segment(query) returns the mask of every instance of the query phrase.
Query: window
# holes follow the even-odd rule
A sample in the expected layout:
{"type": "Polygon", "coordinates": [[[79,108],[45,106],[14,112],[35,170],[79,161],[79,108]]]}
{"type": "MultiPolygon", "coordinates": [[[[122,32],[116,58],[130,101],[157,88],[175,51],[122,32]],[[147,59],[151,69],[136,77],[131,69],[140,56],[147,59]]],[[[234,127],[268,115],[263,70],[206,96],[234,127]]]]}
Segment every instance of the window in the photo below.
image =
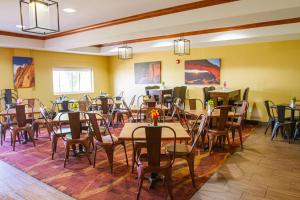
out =
{"type": "Polygon", "coordinates": [[[53,68],[53,88],[54,94],[61,94],[82,93],[87,93],[92,92],[94,91],[93,76],[93,72],[91,68],[53,68]]]}

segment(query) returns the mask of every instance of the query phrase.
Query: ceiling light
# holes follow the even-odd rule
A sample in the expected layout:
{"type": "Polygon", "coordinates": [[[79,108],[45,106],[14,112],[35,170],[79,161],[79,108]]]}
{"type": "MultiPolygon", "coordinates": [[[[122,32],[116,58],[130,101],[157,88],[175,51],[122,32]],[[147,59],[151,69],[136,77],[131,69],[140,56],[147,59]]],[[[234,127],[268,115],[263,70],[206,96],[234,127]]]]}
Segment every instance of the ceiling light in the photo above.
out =
{"type": "Polygon", "coordinates": [[[58,2],[57,2],[53,0],[20,0],[20,11],[22,31],[27,32],[46,35],[47,34],[56,33],[54,32],[59,32],[60,27],[59,26],[59,13],[58,2]]]}
{"type": "Polygon", "coordinates": [[[70,8],[67,8],[63,9],[64,12],[69,13],[75,13],[77,11],[74,9],[70,8]]]}
{"type": "Polygon", "coordinates": [[[132,59],[133,49],[133,48],[126,45],[119,47],[118,50],[118,58],[122,60],[132,59]]]}
{"type": "Polygon", "coordinates": [[[181,39],[174,40],[174,55],[180,55],[178,56],[186,55],[190,55],[190,40],[185,39],[182,37],[179,38],[181,39]]]}

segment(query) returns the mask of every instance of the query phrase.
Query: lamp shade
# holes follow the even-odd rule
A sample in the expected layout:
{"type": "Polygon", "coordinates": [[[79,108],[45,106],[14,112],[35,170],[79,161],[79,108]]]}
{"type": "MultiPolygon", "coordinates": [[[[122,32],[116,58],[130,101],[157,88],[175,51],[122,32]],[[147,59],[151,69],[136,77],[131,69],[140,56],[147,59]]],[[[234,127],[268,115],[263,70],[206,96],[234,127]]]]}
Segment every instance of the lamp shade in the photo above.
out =
{"type": "Polygon", "coordinates": [[[22,31],[27,32],[46,35],[47,34],[56,33],[54,32],[59,32],[60,27],[59,24],[59,13],[58,2],[51,0],[20,0],[20,12],[22,28],[22,31]]]}
{"type": "Polygon", "coordinates": [[[181,56],[184,55],[190,55],[190,40],[185,39],[183,38],[179,38],[181,39],[174,40],[174,54],[177,55],[181,56]]]}
{"type": "Polygon", "coordinates": [[[132,59],[133,49],[133,48],[126,45],[123,46],[118,48],[118,58],[122,60],[132,59]]]}

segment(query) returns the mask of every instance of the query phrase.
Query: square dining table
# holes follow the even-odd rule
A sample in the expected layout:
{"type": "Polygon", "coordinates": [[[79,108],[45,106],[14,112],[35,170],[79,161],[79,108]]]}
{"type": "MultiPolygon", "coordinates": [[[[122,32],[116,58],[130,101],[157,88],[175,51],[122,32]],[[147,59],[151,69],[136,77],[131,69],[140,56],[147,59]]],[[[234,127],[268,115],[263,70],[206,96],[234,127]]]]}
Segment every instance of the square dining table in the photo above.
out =
{"type": "MultiPolygon", "coordinates": [[[[151,124],[147,123],[125,123],[125,124],[119,136],[119,139],[124,140],[131,140],[132,138],[132,133],[134,129],[140,126],[148,126],[151,124]]],[[[158,126],[168,126],[174,129],[176,133],[176,139],[181,140],[189,140],[190,138],[189,134],[187,133],[180,123],[179,123],[173,122],[175,123],[158,123],[158,126]]],[[[172,131],[168,129],[162,129],[162,140],[169,140],[174,138],[172,131]]],[[[139,129],[135,135],[134,139],[141,140],[145,139],[145,132],[143,129],[139,129]]]]}
{"type": "Polygon", "coordinates": [[[218,97],[223,99],[223,103],[224,105],[228,105],[229,101],[229,99],[240,100],[240,89],[233,89],[225,88],[227,89],[223,89],[213,90],[209,91],[210,98],[213,100],[215,105],[217,104],[218,97]]]}

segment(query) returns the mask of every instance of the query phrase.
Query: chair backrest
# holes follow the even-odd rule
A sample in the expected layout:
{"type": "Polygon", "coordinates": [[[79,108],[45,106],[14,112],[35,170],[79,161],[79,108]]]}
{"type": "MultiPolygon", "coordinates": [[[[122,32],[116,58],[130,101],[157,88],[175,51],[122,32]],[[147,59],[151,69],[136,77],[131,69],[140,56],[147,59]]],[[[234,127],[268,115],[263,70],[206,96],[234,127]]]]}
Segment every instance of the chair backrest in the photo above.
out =
{"type": "Polygon", "coordinates": [[[237,123],[241,125],[243,120],[248,108],[248,104],[249,105],[247,101],[243,100],[240,106],[236,107],[235,108],[235,113],[236,111],[238,115],[237,122],[237,123]]]}
{"type": "Polygon", "coordinates": [[[186,92],[187,88],[186,86],[182,86],[180,87],[174,87],[173,92],[173,98],[180,98],[184,103],[184,101],[186,97],[186,92]]]}
{"type": "Polygon", "coordinates": [[[243,100],[248,101],[249,89],[249,87],[247,87],[244,92],[243,95],[243,100]]]}
{"type": "Polygon", "coordinates": [[[69,101],[67,100],[63,100],[61,103],[62,112],[68,112],[69,110],[69,101]]]}
{"type": "Polygon", "coordinates": [[[132,107],[133,106],[135,101],[136,95],[133,95],[130,102],[129,107],[132,107]]]}
{"type": "Polygon", "coordinates": [[[29,107],[33,107],[34,109],[35,105],[35,100],[37,99],[33,98],[28,98],[30,99],[24,99],[25,102],[26,100],[29,107]]]}
{"type": "Polygon", "coordinates": [[[276,108],[277,106],[277,111],[278,117],[277,115],[278,120],[280,123],[284,123],[285,121],[285,116],[286,106],[284,105],[277,105],[276,108]]]}
{"type": "Polygon", "coordinates": [[[89,120],[89,126],[92,127],[93,132],[95,137],[98,141],[102,143],[103,142],[102,137],[103,134],[104,136],[106,132],[108,132],[111,138],[111,141],[114,142],[113,138],[112,137],[111,133],[105,120],[100,114],[96,113],[87,113],[89,120]],[[105,128],[105,131],[103,132],[100,131],[99,125],[105,128]],[[97,123],[100,122],[99,124],[97,123]]]}
{"type": "Polygon", "coordinates": [[[166,126],[140,126],[133,130],[132,134],[132,138],[133,150],[135,147],[135,135],[138,129],[144,129],[145,131],[146,146],[147,152],[147,157],[148,167],[160,167],[161,165],[161,155],[162,137],[162,133],[163,129],[169,129],[169,130],[173,135],[173,142],[174,148],[170,158],[171,162],[169,164],[170,167],[174,163],[176,148],[176,134],[175,130],[170,127],[166,126]]]}
{"type": "Polygon", "coordinates": [[[219,118],[217,128],[218,131],[222,131],[226,130],[227,126],[226,123],[228,119],[228,114],[230,110],[232,107],[233,106],[225,105],[223,106],[218,106],[212,109],[212,113],[215,112],[219,112],[219,118]]]}
{"type": "Polygon", "coordinates": [[[203,114],[200,114],[197,118],[195,124],[194,122],[194,127],[196,124],[200,124],[199,125],[198,129],[195,135],[193,135],[193,139],[192,148],[191,150],[192,152],[197,143],[199,139],[199,138],[203,132],[206,126],[207,122],[207,115],[203,114]]]}
{"type": "Polygon", "coordinates": [[[275,105],[271,100],[268,100],[264,101],[264,104],[269,118],[270,118],[274,119],[275,117],[274,112],[272,106],[276,106],[275,105]]]}
{"type": "Polygon", "coordinates": [[[71,131],[72,139],[80,139],[81,127],[80,118],[80,114],[82,113],[78,112],[69,112],[68,115],[70,126],[71,131]]]}
{"type": "Polygon", "coordinates": [[[79,111],[82,112],[86,112],[88,109],[88,101],[82,100],[81,100],[78,102],[79,106],[79,111]]]}
{"type": "Polygon", "coordinates": [[[209,99],[210,98],[209,95],[209,91],[208,93],[209,89],[208,87],[203,87],[203,91],[204,101],[205,105],[206,103],[209,99]]]}
{"type": "Polygon", "coordinates": [[[16,118],[18,127],[22,127],[26,126],[26,116],[25,105],[16,105],[16,118]]]}
{"type": "Polygon", "coordinates": [[[102,113],[104,114],[108,114],[109,110],[108,99],[107,97],[100,97],[101,105],[102,113]]]}

